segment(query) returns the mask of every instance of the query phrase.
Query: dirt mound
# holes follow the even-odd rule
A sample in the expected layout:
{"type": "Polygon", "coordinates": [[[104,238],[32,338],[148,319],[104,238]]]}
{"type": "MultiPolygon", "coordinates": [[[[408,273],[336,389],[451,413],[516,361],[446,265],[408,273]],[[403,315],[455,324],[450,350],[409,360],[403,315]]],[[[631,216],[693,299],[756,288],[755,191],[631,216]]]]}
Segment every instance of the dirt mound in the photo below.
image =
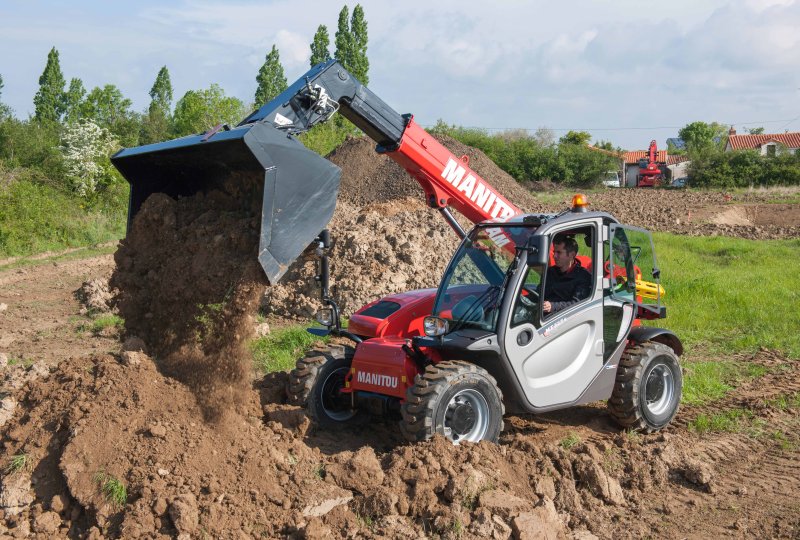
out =
{"type": "MultiPolygon", "coordinates": [[[[714,235],[763,240],[762,239],[800,238],[800,209],[798,205],[776,204],[771,201],[777,196],[769,191],[762,192],[756,191],[731,194],[721,191],[699,191],[656,189],[610,189],[604,192],[593,193],[590,197],[591,208],[610,212],[622,222],[652,230],[692,236],[710,236],[714,235]]],[[[563,209],[569,202],[566,197],[564,201],[549,205],[551,210],[563,209]]]]}
{"type": "MultiPolygon", "coordinates": [[[[513,532],[543,530],[563,538],[570,531],[588,528],[599,533],[598,516],[614,516],[616,509],[636,504],[638,493],[664,484],[669,474],[691,469],[676,446],[654,436],[640,443],[620,435],[614,442],[584,443],[568,450],[554,443],[538,444],[522,434],[512,435],[502,446],[486,443],[456,447],[441,438],[411,446],[398,446],[381,455],[359,440],[358,430],[349,434],[354,451],[335,433],[308,433],[308,422],[302,409],[263,401],[270,384],[267,380],[244,392],[238,408],[227,412],[224,423],[210,424],[201,421],[204,413],[190,387],[163,375],[146,354],[128,352],[119,356],[103,355],[71,359],[24,387],[15,419],[3,434],[2,449],[6,456],[25,456],[25,466],[3,475],[1,501],[6,522],[15,533],[30,528],[43,534],[82,537],[93,530],[106,536],[131,538],[181,534],[235,537],[234,530],[252,536],[346,537],[360,534],[366,537],[414,537],[434,533],[447,537],[507,537],[513,532]],[[336,438],[338,447],[321,451],[336,438]]],[[[696,482],[712,481],[702,469],[696,482]]]]}
{"type": "MultiPolygon", "coordinates": [[[[342,182],[339,200],[330,228],[332,232],[331,269],[332,293],[345,315],[386,294],[436,286],[453,252],[458,244],[458,239],[440,215],[425,205],[423,192],[418,183],[403,169],[388,157],[376,153],[372,141],[364,137],[348,139],[328,157],[342,169],[342,182]]],[[[313,250],[308,250],[290,269],[278,285],[267,290],[261,305],[265,312],[278,317],[308,319],[320,308],[319,289],[312,278],[317,272],[313,250]]],[[[527,211],[542,211],[544,206],[479,150],[467,146],[444,135],[439,140],[457,156],[467,155],[471,168],[493,185],[510,200],[527,211]]],[[[467,229],[472,225],[469,221],[459,216],[462,226],[467,229]]]]}
{"type": "Polygon", "coordinates": [[[231,179],[222,189],[174,200],[164,194],[155,194],[147,199],[135,217],[131,229],[115,255],[116,267],[109,284],[118,290],[117,307],[125,322],[127,335],[141,338],[158,361],[163,372],[188,384],[194,389],[208,419],[222,414],[217,408],[236,404],[241,388],[248,380],[250,357],[244,345],[253,332],[253,319],[266,281],[257,259],[261,196],[259,186],[231,179]]]}

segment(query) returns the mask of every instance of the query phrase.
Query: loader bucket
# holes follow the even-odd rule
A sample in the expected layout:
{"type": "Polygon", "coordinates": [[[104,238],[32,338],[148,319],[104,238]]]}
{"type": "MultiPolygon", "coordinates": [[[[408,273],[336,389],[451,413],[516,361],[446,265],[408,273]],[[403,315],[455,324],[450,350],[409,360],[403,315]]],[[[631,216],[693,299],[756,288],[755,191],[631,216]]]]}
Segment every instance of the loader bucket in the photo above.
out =
{"type": "Polygon", "coordinates": [[[263,184],[259,260],[271,285],[278,281],[290,265],[328,224],[334,211],[340,183],[341,169],[304,146],[298,141],[268,124],[256,123],[210,134],[190,136],[161,143],[121,150],[110,159],[131,186],[127,228],[144,202],[152,193],[160,192],[176,198],[220,187],[226,182],[255,180],[263,184]]]}

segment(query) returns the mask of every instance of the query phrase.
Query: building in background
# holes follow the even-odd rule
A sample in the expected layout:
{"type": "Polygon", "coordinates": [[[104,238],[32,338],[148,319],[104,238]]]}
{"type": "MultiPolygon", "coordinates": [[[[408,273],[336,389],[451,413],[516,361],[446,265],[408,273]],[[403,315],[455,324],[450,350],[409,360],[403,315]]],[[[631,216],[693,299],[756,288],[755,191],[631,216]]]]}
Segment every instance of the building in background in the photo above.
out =
{"type": "Polygon", "coordinates": [[[786,152],[800,155],[800,132],[788,132],[780,134],[760,134],[754,135],[750,134],[742,135],[738,135],[734,127],[730,127],[728,139],[725,149],[727,151],[750,149],[759,150],[762,156],[775,156],[786,152]]]}

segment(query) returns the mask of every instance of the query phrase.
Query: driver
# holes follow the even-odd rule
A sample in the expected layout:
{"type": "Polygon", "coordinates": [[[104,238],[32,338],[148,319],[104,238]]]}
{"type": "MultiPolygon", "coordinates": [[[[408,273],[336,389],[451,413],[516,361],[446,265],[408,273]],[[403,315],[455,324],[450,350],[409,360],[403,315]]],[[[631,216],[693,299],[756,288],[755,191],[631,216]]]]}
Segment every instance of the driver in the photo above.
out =
{"type": "Polygon", "coordinates": [[[574,237],[558,236],[553,239],[553,253],[554,265],[547,268],[544,301],[542,306],[544,314],[553,313],[568,307],[590,296],[592,287],[592,278],[590,273],[580,265],[580,261],[575,258],[578,252],[578,245],[574,237]]]}

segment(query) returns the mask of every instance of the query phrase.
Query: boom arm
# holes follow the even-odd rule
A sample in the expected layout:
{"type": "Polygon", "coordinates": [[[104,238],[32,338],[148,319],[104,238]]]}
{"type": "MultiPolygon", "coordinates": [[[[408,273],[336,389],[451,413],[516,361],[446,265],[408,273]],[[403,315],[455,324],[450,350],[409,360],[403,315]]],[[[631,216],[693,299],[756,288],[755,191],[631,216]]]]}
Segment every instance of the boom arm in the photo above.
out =
{"type": "MultiPolygon", "coordinates": [[[[469,168],[466,156],[459,159],[433,137],[413,121],[413,116],[399,114],[357,80],[335,59],[314,67],[285,91],[243,120],[240,126],[257,122],[264,122],[292,134],[302,133],[319,123],[326,121],[338,111],[377,143],[376,151],[384,153],[400,165],[419,182],[425,193],[429,207],[445,210],[451,205],[474,223],[495,218],[505,219],[522,211],[506,199],[493,187],[469,168]]],[[[447,220],[459,232],[461,228],[451,219],[447,220]]]]}

